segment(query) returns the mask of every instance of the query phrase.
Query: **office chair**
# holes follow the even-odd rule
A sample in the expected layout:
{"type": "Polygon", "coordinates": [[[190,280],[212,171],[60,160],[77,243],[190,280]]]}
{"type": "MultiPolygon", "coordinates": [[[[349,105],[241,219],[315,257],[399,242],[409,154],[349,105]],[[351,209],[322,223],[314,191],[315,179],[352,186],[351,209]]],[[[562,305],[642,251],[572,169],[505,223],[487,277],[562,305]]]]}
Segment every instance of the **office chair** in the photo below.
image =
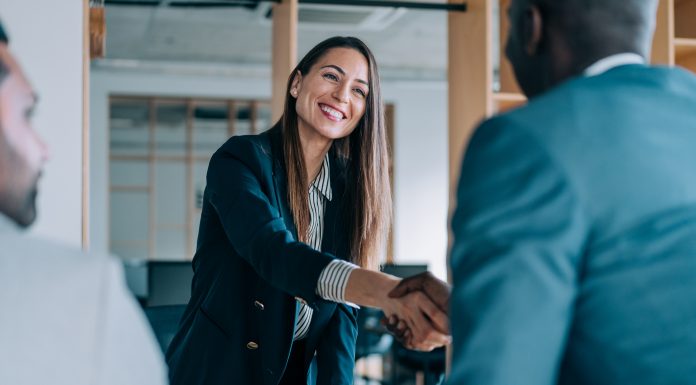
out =
{"type": "MultiPolygon", "coordinates": [[[[358,334],[356,342],[356,347],[355,358],[356,362],[361,359],[374,355],[385,356],[391,348],[393,337],[387,333],[380,323],[383,313],[377,309],[366,307],[361,307],[358,313],[357,323],[358,325],[358,334]]],[[[368,383],[376,382],[384,385],[386,381],[381,381],[370,377],[366,375],[362,375],[358,377],[368,383]]]]}

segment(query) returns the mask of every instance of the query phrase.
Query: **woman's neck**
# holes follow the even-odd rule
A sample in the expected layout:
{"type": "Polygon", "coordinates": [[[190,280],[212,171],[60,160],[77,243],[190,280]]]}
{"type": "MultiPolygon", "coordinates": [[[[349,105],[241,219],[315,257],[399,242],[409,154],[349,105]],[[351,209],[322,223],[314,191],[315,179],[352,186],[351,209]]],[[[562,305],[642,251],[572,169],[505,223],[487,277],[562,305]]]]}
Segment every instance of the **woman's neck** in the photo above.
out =
{"type": "Polygon", "coordinates": [[[308,181],[307,181],[309,185],[316,178],[322,166],[325,155],[329,150],[333,141],[316,133],[313,129],[303,129],[299,127],[300,142],[302,147],[304,161],[306,169],[308,181]]]}

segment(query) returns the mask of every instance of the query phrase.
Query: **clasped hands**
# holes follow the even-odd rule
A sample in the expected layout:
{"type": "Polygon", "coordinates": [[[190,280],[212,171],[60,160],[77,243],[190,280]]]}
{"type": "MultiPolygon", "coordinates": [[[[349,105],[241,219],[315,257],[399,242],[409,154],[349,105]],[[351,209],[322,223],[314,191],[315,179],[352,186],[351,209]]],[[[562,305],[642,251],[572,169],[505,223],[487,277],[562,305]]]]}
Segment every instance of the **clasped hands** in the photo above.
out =
{"type": "Polygon", "coordinates": [[[415,276],[404,279],[389,292],[390,304],[383,308],[385,315],[381,322],[406,348],[423,351],[429,351],[448,344],[451,342],[448,311],[451,288],[448,284],[438,279],[429,272],[425,272],[415,276]]]}

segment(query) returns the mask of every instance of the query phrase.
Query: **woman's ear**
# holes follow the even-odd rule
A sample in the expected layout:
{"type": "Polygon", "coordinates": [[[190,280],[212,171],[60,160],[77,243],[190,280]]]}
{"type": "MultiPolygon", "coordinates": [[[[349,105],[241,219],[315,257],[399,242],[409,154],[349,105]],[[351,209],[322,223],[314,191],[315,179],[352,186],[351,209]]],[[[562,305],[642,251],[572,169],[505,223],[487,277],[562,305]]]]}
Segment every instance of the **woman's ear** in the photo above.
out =
{"type": "Polygon", "coordinates": [[[297,71],[293,79],[290,90],[290,94],[294,97],[296,98],[298,95],[301,88],[302,76],[301,72],[297,71]]]}

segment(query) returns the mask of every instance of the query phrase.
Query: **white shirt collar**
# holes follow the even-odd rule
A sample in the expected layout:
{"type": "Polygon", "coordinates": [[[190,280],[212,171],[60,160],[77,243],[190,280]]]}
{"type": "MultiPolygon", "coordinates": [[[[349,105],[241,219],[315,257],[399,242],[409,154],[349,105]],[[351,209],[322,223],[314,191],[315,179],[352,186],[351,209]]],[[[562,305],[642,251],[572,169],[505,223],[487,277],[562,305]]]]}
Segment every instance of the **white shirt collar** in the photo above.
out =
{"type": "Polygon", "coordinates": [[[621,53],[606,57],[598,61],[586,68],[583,74],[587,77],[597,76],[609,70],[620,66],[632,64],[646,64],[645,58],[635,53],[621,53]]]}
{"type": "Polygon", "coordinates": [[[324,197],[330,201],[332,200],[332,191],[330,181],[330,167],[329,154],[327,153],[324,158],[322,166],[319,173],[312,183],[311,186],[319,191],[324,197]]]}

